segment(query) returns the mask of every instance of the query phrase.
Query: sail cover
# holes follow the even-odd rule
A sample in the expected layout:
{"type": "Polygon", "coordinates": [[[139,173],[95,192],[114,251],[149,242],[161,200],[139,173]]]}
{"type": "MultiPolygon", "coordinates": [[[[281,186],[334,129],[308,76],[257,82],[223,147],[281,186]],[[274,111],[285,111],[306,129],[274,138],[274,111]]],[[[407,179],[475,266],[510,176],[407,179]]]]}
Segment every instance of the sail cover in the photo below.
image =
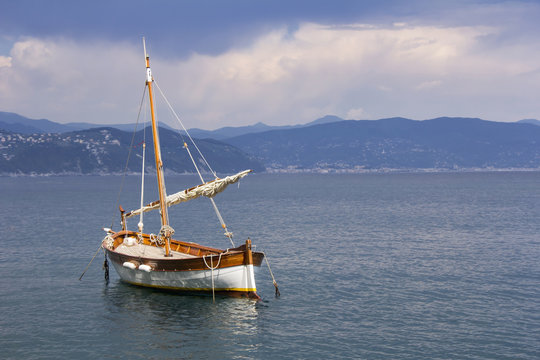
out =
{"type": "MultiPolygon", "coordinates": [[[[252,171],[253,170],[245,170],[234,175],[228,176],[222,179],[218,178],[216,179],[189,189],[184,190],[171,195],[167,196],[166,200],[169,207],[176,204],[198,198],[198,197],[203,196],[211,198],[223,191],[224,191],[227,186],[235,183],[252,171]]],[[[134,216],[144,212],[150,211],[155,209],[159,209],[160,205],[160,200],[151,203],[139,209],[130,212],[126,214],[126,217],[134,216]]]]}

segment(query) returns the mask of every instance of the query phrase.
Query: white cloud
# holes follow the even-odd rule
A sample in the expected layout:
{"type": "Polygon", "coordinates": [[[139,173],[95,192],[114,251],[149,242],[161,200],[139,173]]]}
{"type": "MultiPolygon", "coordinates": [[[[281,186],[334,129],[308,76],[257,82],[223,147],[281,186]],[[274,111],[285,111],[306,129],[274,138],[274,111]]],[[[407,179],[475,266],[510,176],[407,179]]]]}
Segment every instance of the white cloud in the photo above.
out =
{"type": "MultiPolygon", "coordinates": [[[[492,27],[474,26],[451,27],[417,26],[401,23],[386,28],[369,25],[330,26],[305,23],[292,33],[279,29],[269,32],[247,47],[233,49],[215,56],[195,54],[184,60],[166,59],[152,53],[152,66],[156,79],[188,127],[216,128],[221,126],[251,124],[260,121],[270,124],[304,123],[327,114],[344,114],[349,118],[402,116],[421,119],[442,115],[476,116],[494,120],[514,120],[524,117],[540,117],[540,110],[534,97],[540,90],[538,67],[540,50],[528,43],[500,44],[490,41],[504,30],[492,27]]],[[[134,122],[144,83],[144,66],[141,49],[124,44],[110,43],[88,43],[30,38],[15,43],[8,58],[0,56],[0,110],[17,112],[29,117],[45,117],[58,122],[83,121],[107,123],[134,122]]]]}
{"type": "Polygon", "coordinates": [[[0,68],[5,67],[11,67],[11,62],[12,58],[11,57],[1,56],[0,57],[0,68]]]}
{"type": "Polygon", "coordinates": [[[418,90],[423,90],[430,89],[441,86],[442,85],[442,81],[438,80],[433,80],[431,81],[426,81],[419,84],[415,87],[418,90]]]}
{"type": "Polygon", "coordinates": [[[51,44],[47,44],[36,39],[29,39],[24,41],[16,42],[11,51],[12,57],[16,60],[18,65],[24,68],[31,69],[37,69],[46,67],[51,65],[50,61],[52,57],[52,53],[56,48],[51,44]]]}
{"type": "Polygon", "coordinates": [[[127,100],[127,93],[138,93],[131,90],[142,81],[135,81],[130,77],[135,61],[143,62],[142,55],[121,44],[83,44],[62,40],[56,42],[30,38],[16,42],[11,51],[11,67],[0,69],[0,109],[7,111],[14,111],[26,116],[38,118],[45,117],[58,122],[84,121],[108,123],[117,122],[125,122],[133,112],[134,102],[127,100]],[[104,112],[102,108],[109,109],[113,103],[117,111],[104,112]]]}
{"type": "Polygon", "coordinates": [[[346,114],[345,119],[357,120],[364,119],[366,116],[365,112],[363,108],[353,108],[355,109],[350,109],[346,114]]]}

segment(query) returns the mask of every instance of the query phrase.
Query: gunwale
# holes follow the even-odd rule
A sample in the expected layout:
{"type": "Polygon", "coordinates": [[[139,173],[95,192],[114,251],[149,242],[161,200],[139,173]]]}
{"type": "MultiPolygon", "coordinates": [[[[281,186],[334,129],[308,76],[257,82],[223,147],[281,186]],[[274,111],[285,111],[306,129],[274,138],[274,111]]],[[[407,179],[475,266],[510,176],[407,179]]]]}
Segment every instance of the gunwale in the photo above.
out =
{"type": "MultiPolygon", "coordinates": [[[[114,241],[112,250],[104,244],[103,247],[111,260],[119,264],[126,262],[131,262],[136,266],[143,265],[147,265],[151,267],[153,271],[181,271],[208,270],[211,263],[217,269],[243,265],[248,265],[261,266],[264,255],[262,252],[252,251],[244,244],[236,248],[224,250],[205,246],[195,243],[182,241],[171,239],[171,250],[190,255],[190,257],[179,258],[177,257],[152,257],[131,255],[116,251],[117,247],[121,245],[125,237],[137,237],[138,232],[130,231],[120,231],[111,235],[114,241]]],[[[162,247],[150,242],[148,234],[143,234],[143,244],[161,249],[162,247]]]]}

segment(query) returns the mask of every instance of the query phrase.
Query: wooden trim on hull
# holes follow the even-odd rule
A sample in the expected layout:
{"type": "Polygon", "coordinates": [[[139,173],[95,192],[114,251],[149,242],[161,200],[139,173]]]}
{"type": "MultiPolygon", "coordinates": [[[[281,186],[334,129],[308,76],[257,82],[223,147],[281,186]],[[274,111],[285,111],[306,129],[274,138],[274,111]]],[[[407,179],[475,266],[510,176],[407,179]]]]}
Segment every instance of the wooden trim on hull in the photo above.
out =
{"type": "MultiPolygon", "coordinates": [[[[182,271],[209,270],[207,264],[210,265],[210,258],[206,257],[206,265],[203,257],[199,257],[184,259],[173,259],[164,257],[163,259],[147,258],[127,255],[118,253],[105,247],[104,248],[111,260],[121,265],[125,262],[133,262],[137,267],[140,265],[147,265],[151,267],[153,271],[182,271]]],[[[219,263],[216,269],[219,269],[247,264],[249,263],[245,252],[230,252],[221,254],[221,261],[218,254],[213,256],[213,263],[215,267],[219,263]]],[[[264,255],[259,252],[252,252],[253,266],[261,266],[264,255]]]]}
{"type": "MultiPolygon", "coordinates": [[[[122,279],[122,281],[130,285],[136,286],[140,286],[164,291],[177,293],[187,295],[199,295],[212,296],[212,289],[187,288],[183,288],[160,286],[132,282],[122,279]]],[[[246,298],[258,300],[261,300],[261,298],[256,292],[256,290],[240,289],[215,289],[215,294],[228,297],[242,298],[246,298]]]]}
{"type": "MultiPolygon", "coordinates": [[[[236,248],[224,250],[216,248],[207,247],[199,244],[171,239],[170,250],[194,256],[194,257],[186,259],[177,259],[165,257],[161,259],[132,256],[116,252],[114,249],[121,245],[126,237],[132,237],[137,238],[138,233],[133,231],[122,231],[112,234],[113,242],[113,249],[108,248],[104,242],[103,247],[111,257],[111,259],[121,263],[128,261],[134,261],[151,266],[154,271],[179,271],[202,270],[209,269],[204,262],[203,256],[210,266],[210,256],[214,254],[214,266],[216,266],[221,254],[221,260],[218,268],[222,268],[247,264],[252,264],[255,266],[261,266],[264,254],[260,252],[251,251],[251,241],[249,240],[244,244],[236,248]]],[[[152,243],[148,234],[143,234],[143,244],[149,246],[160,247],[152,243]]]]}

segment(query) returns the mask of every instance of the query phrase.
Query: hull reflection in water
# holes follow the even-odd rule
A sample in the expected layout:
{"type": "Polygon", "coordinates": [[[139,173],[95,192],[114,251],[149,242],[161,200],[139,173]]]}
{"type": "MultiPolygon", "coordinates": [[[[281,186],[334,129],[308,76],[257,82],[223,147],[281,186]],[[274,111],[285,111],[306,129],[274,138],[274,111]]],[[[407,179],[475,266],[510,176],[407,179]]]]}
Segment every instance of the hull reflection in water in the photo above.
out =
{"type": "MultiPolygon", "coordinates": [[[[147,288],[132,286],[120,281],[112,282],[106,289],[104,298],[107,314],[111,314],[115,320],[114,326],[127,330],[123,335],[130,345],[130,349],[122,349],[119,353],[123,357],[133,355],[137,358],[144,354],[152,358],[195,358],[218,359],[235,357],[246,358],[254,358],[262,345],[259,338],[260,310],[263,303],[230,297],[217,297],[216,304],[209,302],[207,296],[177,296],[170,292],[147,288]]],[[[119,333],[115,333],[113,338],[118,339],[119,333]]]]}

